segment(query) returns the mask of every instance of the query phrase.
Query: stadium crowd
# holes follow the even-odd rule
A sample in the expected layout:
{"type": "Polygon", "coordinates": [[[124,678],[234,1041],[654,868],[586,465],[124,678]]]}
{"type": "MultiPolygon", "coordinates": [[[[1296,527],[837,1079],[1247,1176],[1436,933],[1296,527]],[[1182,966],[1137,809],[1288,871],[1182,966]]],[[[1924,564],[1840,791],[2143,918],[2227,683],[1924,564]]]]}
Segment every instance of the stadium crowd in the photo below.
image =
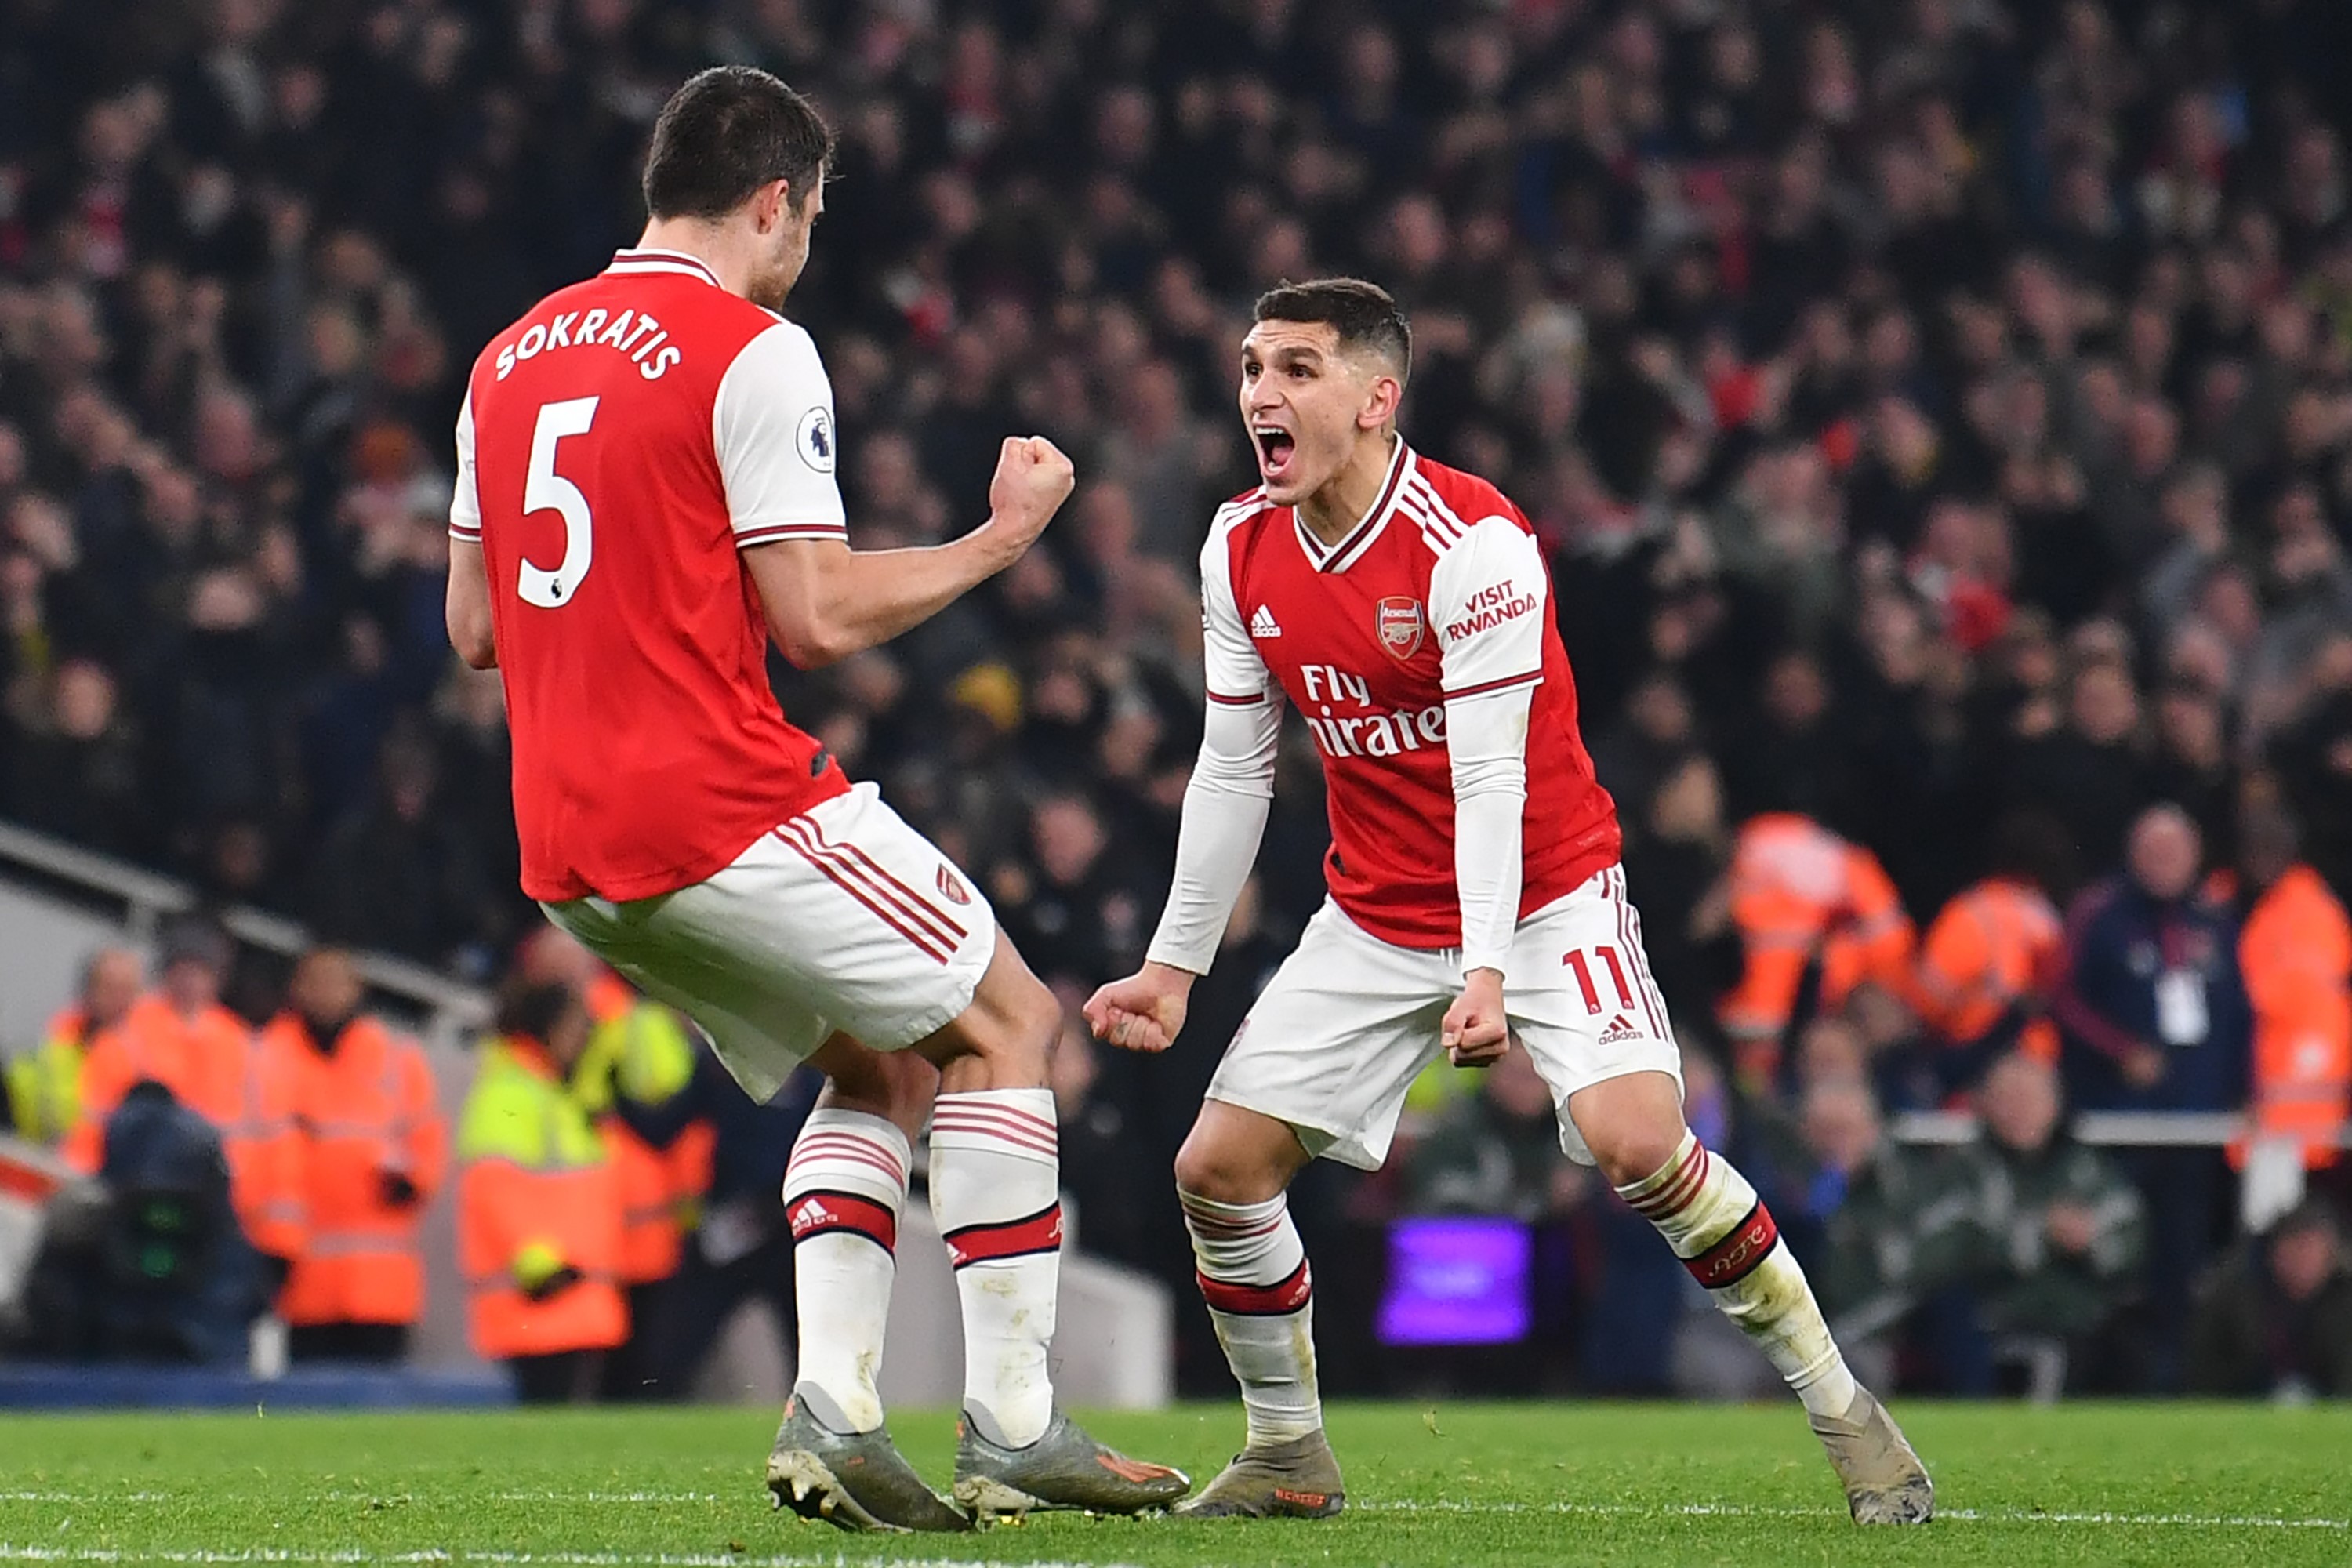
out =
{"type": "MultiPolygon", "coordinates": [[[[1157,914],[1198,721],[1196,551],[1213,505],[1251,474],[1230,395],[1249,300],[1279,279],[1360,271],[1397,293],[1416,331],[1407,437],[1512,493],[1541,531],[1593,753],[1626,823],[1628,878],[1689,1059],[1693,1124],[1734,1138],[1839,1312],[1920,1382],[1978,1390],[2010,1375],[2109,1387],[2344,1388],[2352,1276],[2324,1196],[2241,1247],[2223,1153],[2107,1155],[2070,1141],[2061,1107],[2258,1111],[2329,1183],[2352,1061],[2352,563],[2351,15],[2326,0],[1513,0],[1441,5],[1270,0],[426,0],[0,5],[0,805],[11,818],[306,921],[325,938],[493,977],[538,921],[518,892],[499,684],[451,658],[440,619],[452,414],[474,349],[538,294],[595,270],[639,228],[634,174],[653,111],[685,73],[717,59],[764,64],[814,95],[841,136],[812,267],[792,300],[832,368],[853,539],[866,547],[937,540],[975,522],[999,437],[1036,429],[1077,457],[1081,486],[1043,549],[915,634],[816,676],[776,669],[786,709],[975,873],[1030,961],[1069,997],[1135,965],[1157,914]],[[1937,1159],[1885,1140],[1887,1113],[1983,1101],[1981,1142],[1937,1159]]],[[[1725,1386],[1676,1274],[1613,1244],[1623,1214],[1548,1145],[1520,1073],[1429,1079],[1392,1171],[1301,1193],[1306,1224],[1368,1227],[1405,1208],[1513,1213],[1559,1238],[1559,1378],[1572,1387],[1725,1386]]],[[[1166,1169],[1221,1043],[1322,892],[1314,752],[1290,743],[1262,870],[1177,1052],[1145,1062],[1066,1039],[1055,1084],[1084,1246],[1189,1280],[1166,1169]]],[[[1333,1325],[1330,1384],[1385,1375],[1333,1325]]],[[[1213,1345],[1189,1344],[1184,1377],[1223,1386],[1213,1345]]]]}

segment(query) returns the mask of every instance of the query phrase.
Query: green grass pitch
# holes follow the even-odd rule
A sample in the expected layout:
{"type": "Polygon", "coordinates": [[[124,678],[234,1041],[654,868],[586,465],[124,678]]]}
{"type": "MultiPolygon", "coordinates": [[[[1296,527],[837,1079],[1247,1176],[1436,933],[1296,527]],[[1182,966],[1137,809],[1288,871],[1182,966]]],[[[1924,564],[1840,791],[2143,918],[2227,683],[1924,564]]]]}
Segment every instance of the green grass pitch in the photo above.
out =
{"type": "MultiPolygon", "coordinates": [[[[1160,1565],[1462,1564],[2352,1564],[2352,1407],[2289,1410],[2192,1405],[1960,1406],[1913,1401],[1898,1410],[1937,1478],[1943,1517],[1926,1529],[1859,1531],[1849,1521],[1796,1406],[1362,1405],[1335,1406],[1329,1424],[1351,1486],[1349,1513],[1334,1521],[1196,1522],[1047,1517],[972,1536],[854,1537],[771,1512],[760,1479],[772,1418],[754,1410],[669,1410],[459,1415],[13,1416],[0,1419],[0,1563],[542,1563],[622,1568],[697,1565],[1018,1563],[1160,1565]]],[[[1189,1405],[1162,1414],[1099,1415],[1094,1429],[1131,1450],[1210,1474],[1239,1436],[1236,1408],[1189,1405]]],[[[943,1486],[952,1453],[949,1417],[909,1411],[892,1423],[909,1458],[943,1486]]]]}

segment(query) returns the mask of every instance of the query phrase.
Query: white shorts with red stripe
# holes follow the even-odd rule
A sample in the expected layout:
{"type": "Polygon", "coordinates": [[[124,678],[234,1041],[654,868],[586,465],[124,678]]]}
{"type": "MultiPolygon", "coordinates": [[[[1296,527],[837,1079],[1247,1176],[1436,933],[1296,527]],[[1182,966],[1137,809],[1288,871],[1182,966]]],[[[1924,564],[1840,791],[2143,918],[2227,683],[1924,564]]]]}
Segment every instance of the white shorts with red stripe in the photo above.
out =
{"type": "MultiPolygon", "coordinates": [[[[1409,950],[1375,938],[1328,900],[1260,996],[1228,1047],[1207,1096],[1291,1124],[1308,1153],[1369,1171],[1384,1162],[1412,1081],[1441,1052],[1441,1022],[1463,986],[1460,950],[1409,950]]],[[[1637,915],[1625,897],[1622,870],[1612,867],[1518,923],[1504,988],[1508,1020],[1553,1093],[1562,1149],[1582,1164],[1593,1162],[1565,1110],[1569,1095],[1604,1079],[1639,1071],[1664,1071],[1681,1082],[1680,1060],[1664,999],[1650,976],[1637,915]]]]}
{"type": "Polygon", "coordinates": [[[882,800],[876,785],[864,782],[764,834],[728,868],[677,893],[617,904],[594,896],[542,906],[550,917],[648,995],[689,1016],[709,1037],[722,1060],[749,1093],[763,1100],[835,1032],[845,1033],[877,1050],[902,1049],[939,1031],[967,1007],[994,952],[996,921],[980,889],[882,800]]]}

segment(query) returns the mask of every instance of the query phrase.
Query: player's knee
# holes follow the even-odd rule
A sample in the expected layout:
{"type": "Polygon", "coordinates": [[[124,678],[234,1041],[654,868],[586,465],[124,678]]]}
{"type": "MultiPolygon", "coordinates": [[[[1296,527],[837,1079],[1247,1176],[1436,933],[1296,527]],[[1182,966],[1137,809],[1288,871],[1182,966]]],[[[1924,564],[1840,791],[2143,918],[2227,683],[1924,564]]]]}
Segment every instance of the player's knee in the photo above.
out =
{"type": "Polygon", "coordinates": [[[1678,1116],[1644,1116],[1601,1128],[1581,1130],[1599,1169],[1613,1184],[1621,1186],[1644,1180],[1664,1168],[1678,1151],[1686,1130],[1678,1116]]]}
{"type": "Polygon", "coordinates": [[[1266,1201],[1284,1190],[1286,1173],[1232,1142],[1196,1125],[1178,1152],[1173,1167],[1179,1191],[1218,1203],[1252,1204],[1266,1201]]]}
{"type": "Polygon", "coordinates": [[[1005,975],[990,1001],[988,1026],[973,1034],[974,1053],[985,1059],[997,1083],[1045,1084],[1048,1059],[1062,1026],[1062,1005],[1050,989],[1024,968],[1005,975]]]}

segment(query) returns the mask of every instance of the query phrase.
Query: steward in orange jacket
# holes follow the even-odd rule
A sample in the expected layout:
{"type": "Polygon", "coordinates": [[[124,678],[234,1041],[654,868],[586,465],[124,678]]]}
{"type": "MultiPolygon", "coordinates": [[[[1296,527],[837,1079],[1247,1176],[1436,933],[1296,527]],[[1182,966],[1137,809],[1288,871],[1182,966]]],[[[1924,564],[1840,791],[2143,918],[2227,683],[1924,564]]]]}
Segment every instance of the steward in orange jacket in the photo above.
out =
{"type": "Polygon", "coordinates": [[[303,1146],[308,1232],[279,1300],[295,1359],[397,1360],[405,1353],[409,1331],[423,1313],[425,1279],[418,1245],[419,1219],[446,1174],[447,1140],[429,1067],[421,1048],[359,1012],[364,987],[349,954],[322,948],[305,955],[292,975],[286,1009],[264,1029],[260,1040],[263,1073],[284,1083],[303,1146]]]}
{"type": "Polygon", "coordinates": [[[1938,1065],[1947,1087],[1956,1090],[1974,1082],[1995,1057],[2012,1047],[2053,1067],[2059,1061],[2060,1037],[2047,1015],[2065,969],[2064,922],[2053,898],[2066,890],[2068,849],[2062,828],[2042,815],[2021,813],[2003,819],[1992,835],[1990,876],[1954,897],[1931,923],[1922,944],[1915,982],[1914,1002],[1930,1032],[1955,1054],[1938,1065]]]}
{"type": "Polygon", "coordinates": [[[231,1175],[232,1203],[253,1247],[286,1268],[301,1249],[303,1232],[301,1149],[283,1085],[259,1073],[254,1039],[244,1021],[218,1002],[219,986],[231,955],[226,935],[207,922],[189,920],[168,930],[163,942],[161,990],[133,1005],[119,1024],[97,1036],[83,1065],[80,1117],[61,1151],[77,1170],[95,1173],[103,1152],[102,1126],[133,1085],[152,1079],[220,1131],[231,1175]]]}
{"type": "Polygon", "coordinates": [[[586,1399],[598,1387],[604,1353],[625,1342],[628,1314],[619,1284],[620,1204],[613,1167],[601,1136],[564,1084],[588,1043],[589,1017],[575,991],[566,984],[510,984],[459,1122],[459,1258],[468,1293],[469,1329],[478,1353],[509,1363],[522,1399],[541,1403],[586,1399]]]}
{"type": "Polygon", "coordinates": [[[1861,984],[1874,981],[1906,1000],[1911,993],[1910,963],[1916,934],[1892,882],[1873,855],[1800,814],[1767,813],[1749,819],[1738,832],[1729,875],[1730,910],[1746,954],[1742,980],[1717,1005],[1717,1019],[1732,1044],[1741,1079],[1752,1082],[1773,1074],[1809,963],[1821,964],[1820,1005],[1832,1011],[1861,984]]]}
{"type": "MultiPolygon", "coordinates": [[[[2334,1164],[2352,1098],[2352,919],[2315,869],[2297,862],[2294,825],[2278,812],[2258,809],[2241,826],[2241,858],[2248,905],[2239,945],[2240,964],[2253,1014],[2252,1120],[2253,1137],[2300,1140],[2306,1169],[2334,1164]]],[[[2233,1160],[2242,1161],[2243,1149],[2232,1148],[2233,1160]]]]}
{"type": "Polygon", "coordinates": [[[611,1158],[622,1206],[621,1279],[627,1291],[632,1326],[629,1342],[606,1363],[604,1394],[616,1399],[674,1396],[683,1392],[670,1386],[676,1297],[673,1286],[712,1178],[717,1133],[707,1118],[696,1116],[687,1092],[694,1078],[698,1052],[688,1027],[676,1013],[643,997],[573,938],[551,926],[527,938],[518,955],[518,972],[530,982],[570,984],[584,1000],[593,1024],[586,1053],[571,1072],[568,1088],[594,1123],[611,1158]]]}

